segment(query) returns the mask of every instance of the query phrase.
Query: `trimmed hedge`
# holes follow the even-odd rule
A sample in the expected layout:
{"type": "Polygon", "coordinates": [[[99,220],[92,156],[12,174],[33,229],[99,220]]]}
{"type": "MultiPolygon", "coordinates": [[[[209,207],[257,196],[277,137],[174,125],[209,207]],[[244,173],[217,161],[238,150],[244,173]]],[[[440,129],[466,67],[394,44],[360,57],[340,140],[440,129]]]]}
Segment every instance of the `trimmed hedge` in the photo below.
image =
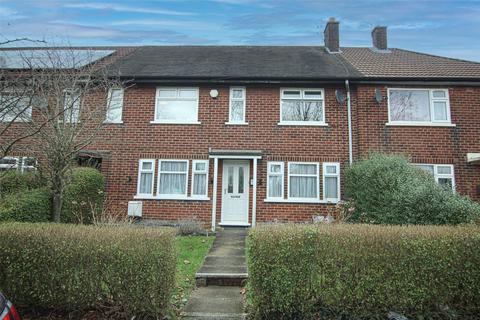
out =
{"type": "Polygon", "coordinates": [[[64,193],[64,197],[62,217],[61,216],[62,222],[70,222],[88,224],[93,222],[93,214],[101,211],[104,199],[104,177],[99,171],[94,168],[88,167],[78,167],[73,169],[71,180],[68,184],[64,193]]]}
{"type": "Polygon", "coordinates": [[[13,171],[3,172],[0,181],[0,192],[2,196],[4,195],[13,193],[30,189],[40,188],[45,186],[45,182],[37,173],[31,172],[21,173],[23,172],[11,170],[13,171]]]}
{"type": "Polygon", "coordinates": [[[50,220],[51,204],[51,200],[49,192],[44,189],[27,189],[14,193],[10,193],[3,196],[0,202],[0,222],[8,221],[29,222],[45,222],[50,220]]]}
{"type": "Polygon", "coordinates": [[[2,246],[0,253],[0,290],[4,293],[21,308],[45,308],[63,311],[80,310],[109,306],[118,307],[129,315],[164,315],[168,312],[170,295],[175,286],[176,252],[174,241],[175,231],[169,228],[153,229],[122,227],[103,227],[51,224],[29,224],[14,223],[0,225],[0,242],[2,246]]]}
{"type": "Polygon", "coordinates": [[[339,224],[335,225],[303,226],[293,225],[257,227],[250,232],[247,240],[250,296],[251,307],[255,317],[265,319],[305,319],[315,316],[327,319],[327,314],[337,319],[385,319],[388,312],[393,311],[409,316],[435,315],[439,319],[449,319],[447,314],[456,313],[460,319],[474,319],[480,312],[480,228],[476,226],[439,227],[431,226],[384,226],[339,224]]]}
{"type": "Polygon", "coordinates": [[[480,218],[480,205],[467,198],[438,185],[430,174],[410,164],[406,156],[391,154],[372,154],[366,159],[354,164],[345,170],[345,198],[353,201],[354,212],[349,221],[375,224],[432,224],[436,225],[470,223],[480,218]]]}

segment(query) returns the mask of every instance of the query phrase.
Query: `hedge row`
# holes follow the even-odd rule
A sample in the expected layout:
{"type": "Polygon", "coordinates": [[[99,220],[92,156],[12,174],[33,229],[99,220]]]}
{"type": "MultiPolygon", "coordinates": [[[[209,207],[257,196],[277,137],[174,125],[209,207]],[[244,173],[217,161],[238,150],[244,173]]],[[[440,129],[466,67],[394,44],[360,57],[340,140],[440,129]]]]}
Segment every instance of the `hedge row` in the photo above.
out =
{"type": "Polygon", "coordinates": [[[372,319],[378,316],[383,320],[391,310],[409,316],[455,312],[463,319],[480,314],[480,228],[474,226],[454,227],[343,225],[301,226],[287,225],[283,226],[263,226],[253,229],[248,236],[248,259],[250,295],[253,313],[257,318],[270,319],[306,319],[327,310],[337,318],[340,314],[346,319],[372,319]]]}
{"type": "Polygon", "coordinates": [[[109,306],[118,307],[129,315],[163,315],[167,312],[170,296],[175,285],[176,251],[174,243],[174,230],[168,228],[160,229],[152,229],[120,227],[103,227],[51,224],[8,224],[0,224],[0,289],[19,307],[50,309],[64,311],[79,310],[109,306]]]}
{"type": "Polygon", "coordinates": [[[34,189],[24,190],[8,194],[2,197],[0,204],[0,222],[10,221],[25,222],[46,222],[50,220],[51,203],[50,194],[45,188],[34,189]]]}

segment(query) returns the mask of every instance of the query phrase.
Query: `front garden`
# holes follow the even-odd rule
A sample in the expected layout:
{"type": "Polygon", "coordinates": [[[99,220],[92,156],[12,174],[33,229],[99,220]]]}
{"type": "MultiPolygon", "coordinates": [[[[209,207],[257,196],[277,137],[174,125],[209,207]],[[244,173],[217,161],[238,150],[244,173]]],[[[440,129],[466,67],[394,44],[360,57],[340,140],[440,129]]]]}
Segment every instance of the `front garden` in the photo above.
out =
{"type": "MultiPolygon", "coordinates": [[[[480,312],[480,205],[440,185],[427,173],[410,165],[406,157],[397,155],[373,155],[346,169],[344,180],[346,200],[331,211],[335,223],[329,224],[259,226],[251,230],[247,240],[247,258],[249,273],[247,289],[248,312],[254,319],[401,319],[400,315],[413,319],[477,319],[480,312]]],[[[142,227],[124,223],[108,223],[115,220],[104,209],[103,177],[96,169],[80,168],[74,170],[65,191],[63,221],[71,224],[51,224],[51,204],[48,189],[38,175],[13,173],[2,180],[0,207],[0,289],[16,304],[27,319],[49,319],[54,314],[59,319],[150,317],[178,317],[196,283],[194,277],[213,241],[213,237],[179,235],[179,231],[193,228],[142,227]]]]}

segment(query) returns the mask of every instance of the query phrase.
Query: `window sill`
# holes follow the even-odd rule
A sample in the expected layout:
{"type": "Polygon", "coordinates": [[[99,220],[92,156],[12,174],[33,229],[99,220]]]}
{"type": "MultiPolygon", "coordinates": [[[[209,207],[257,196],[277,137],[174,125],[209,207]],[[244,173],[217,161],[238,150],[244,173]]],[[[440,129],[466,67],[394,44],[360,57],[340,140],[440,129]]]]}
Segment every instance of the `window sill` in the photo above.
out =
{"type": "Polygon", "coordinates": [[[246,122],[225,122],[225,125],[247,125],[250,123],[246,122]]]}
{"type": "Polygon", "coordinates": [[[280,126],[320,126],[327,127],[328,125],[327,123],[319,122],[320,123],[312,122],[280,122],[276,124],[280,126]]]}
{"type": "Polygon", "coordinates": [[[172,200],[191,201],[208,201],[211,199],[208,197],[171,197],[163,196],[143,195],[136,195],[135,194],[134,199],[143,200],[172,200]]]}
{"type": "Polygon", "coordinates": [[[166,121],[150,121],[151,124],[163,124],[180,125],[198,125],[202,123],[198,121],[194,122],[184,122],[166,121]]]}
{"type": "Polygon", "coordinates": [[[121,121],[115,121],[117,122],[111,121],[105,121],[102,123],[107,124],[122,124],[125,122],[121,121]]]}
{"type": "Polygon", "coordinates": [[[334,204],[338,202],[340,200],[334,201],[329,201],[314,199],[270,199],[266,198],[268,199],[264,199],[264,202],[271,203],[303,203],[322,204],[334,204]]]}
{"type": "Polygon", "coordinates": [[[411,122],[388,122],[384,125],[389,126],[415,126],[434,127],[456,127],[456,124],[448,123],[437,123],[425,122],[421,122],[413,123],[415,122],[409,123],[411,122]]]}

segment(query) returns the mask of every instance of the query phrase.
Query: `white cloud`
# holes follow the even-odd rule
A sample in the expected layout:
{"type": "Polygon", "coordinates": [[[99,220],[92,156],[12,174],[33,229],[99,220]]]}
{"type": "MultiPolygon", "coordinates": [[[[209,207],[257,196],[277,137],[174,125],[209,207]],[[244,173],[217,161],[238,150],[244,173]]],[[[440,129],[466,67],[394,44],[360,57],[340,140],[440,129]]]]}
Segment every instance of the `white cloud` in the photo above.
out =
{"type": "Polygon", "coordinates": [[[163,9],[154,8],[136,7],[117,4],[103,3],[83,2],[85,3],[72,3],[64,4],[63,7],[70,8],[84,9],[103,10],[110,10],[119,12],[142,13],[159,14],[168,15],[185,16],[194,15],[194,13],[188,12],[163,9]]]}

